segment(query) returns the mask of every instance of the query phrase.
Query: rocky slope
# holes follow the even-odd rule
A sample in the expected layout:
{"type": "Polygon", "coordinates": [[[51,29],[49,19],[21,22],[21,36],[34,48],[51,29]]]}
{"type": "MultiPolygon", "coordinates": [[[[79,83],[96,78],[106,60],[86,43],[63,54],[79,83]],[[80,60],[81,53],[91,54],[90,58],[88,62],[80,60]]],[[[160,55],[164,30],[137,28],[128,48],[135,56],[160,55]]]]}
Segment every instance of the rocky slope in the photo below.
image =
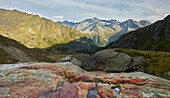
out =
{"type": "Polygon", "coordinates": [[[125,48],[132,49],[143,50],[147,50],[164,51],[169,51],[170,53],[170,15],[169,15],[163,20],[161,20],[156,22],[149,26],[142,28],[139,29],[131,32],[122,36],[121,36],[119,40],[108,45],[107,48],[125,48]]]}
{"type": "Polygon", "coordinates": [[[97,47],[98,46],[94,45],[93,41],[90,39],[86,37],[81,37],[83,38],[77,39],[75,40],[65,44],[57,44],[53,46],[49,47],[45,49],[35,49],[35,51],[40,52],[44,54],[50,55],[63,54],[72,54],[77,52],[81,50],[81,51],[83,50],[87,50],[96,49],[97,47]]]}
{"type": "Polygon", "coordinates": [[[18,68],[20,69],[6,70],[1,70],[0,68],[0,96],[6,98],[17,97],[42,98],[78,98],[133,98],[131,97],[139,98],[158,98],[162,97],[166,98],[170,97],[170,89],[169,87],[170,81],[157,77],[140,72],[124,73],[112,73],[108,74],[103,72],[88,72],[80,68],[69,62],[63,62],[61,63],[55,63],[40,65],[29,65],[18,68]]]}
{"type": "Polygon", "coordinates": [[[37,15],[28,14],[26,13],[15,10],[10,10],[0,9],[0,34],[9,38],[11,38],[21,42],[22,43],[26,46],[30,48],[46,48],[53,45],[58,44],[64,44],[74,40],[82,37],[86,37],[86,34],[79,31],[75,29],[67,27],[68,26],[62,26],[52,21],[53,20],[46,19],[37,15]]]}
{"type": "Polygon", "coordinates": [[[11,39],[9,39],[0,35],[0,64],[16,63],[27,62],[43,62],[41,61],[48,62],[53,60],[48,59],[48,58],[43,56],[40,54],[36,52],[33,52],[33,51],[22,44],[21,43],[11,39]]]}
{"type": "Polygon", "coordinates": [[[61,22],[61,21],[56,22],[62,25],[64,25],[75,28],[76,29],[80,30],[88,34],[88,35],[93,41],[96,45],[101,46],[106,46],[107,44],[117,40],[120,36],[124,34],[129,32],[130,31],[138,29],[136,28],[144,27],[150,25],[150,22],[145,20],[140,21],[138,22],[131,19],[128,20],[123,22],[120,22],[116,20],[100,20],[96,18],[92,18],[94,19],[87,19],[83,21],[77,23],[65,21],[61,22]]]}

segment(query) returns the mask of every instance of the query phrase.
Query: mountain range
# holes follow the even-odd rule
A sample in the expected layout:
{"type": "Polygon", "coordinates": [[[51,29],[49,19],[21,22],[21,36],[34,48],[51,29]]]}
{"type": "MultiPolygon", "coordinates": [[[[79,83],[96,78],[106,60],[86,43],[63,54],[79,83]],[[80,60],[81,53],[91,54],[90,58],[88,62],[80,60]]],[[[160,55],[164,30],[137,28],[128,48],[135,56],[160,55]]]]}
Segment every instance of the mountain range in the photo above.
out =
{"type": "Polygon", "coordinates": [[[62,26],[51,20],[43,18],[38,15],[29,14],[15,10],[10,10],[0,9],[0,34],[9,38],[16,40],[20,42],[26,46],[30,48],[46,48],[56,44],[65,44],[71,41],[78,39],[82,37],[87,37],[87,35],[78,30],[66,26],[62,26]]]}
{"type": "Polygon", "coordinates": [[[120,48],[133,49],[140,50],[161,51],[165,51],[170,52],[170,15],[168,15],[168,16],[163,19],[165,20],[160,20],[154,23],[149,26],[142,28],[140,28],[134,31],[132,31],[126,34],[121,36],[118,40],[112,43],[105,47],[110,48],[120,48]]]}
{"type": "Polygon", "coordinates": [[[116,20],[110,19],[112,20],[101,20],[95,17],[91,19],[82,20],[84,21],[74,23],[74,22],[65,21],[61,22],[62,21],[57,21],[58,24],[68,26],[84,32],[90,37],[97,46],[103,47],[110,43],[119,39],[121,35],[128,33],[130,31],[136,30],[136,29],[147,26],[151,24],[149,21],[145,20],[137,21],[130,19],[127,20],[123,22],[120,22],[116,20]]]}
{"type": "Polygon", "coordinates": [[[151,24],[148,21],[144,20],[138,22],[131,19],[123,22],[120,22],[116,20],[100,20],[96,18],[91,19],[87,19],[81,22],[77,23],[65,21],[56,23],[51,20],[41,17],[37,15],[29,14],[15,10],[10,10],[0,9],[0,97],[7,98],[47,98],[51,97],[56,98],[102,98],[129,98],[133,97],[140,98],[168,98],[170,94],[169,86],[170,80],[170,15],[163,19],[151,24]]]}

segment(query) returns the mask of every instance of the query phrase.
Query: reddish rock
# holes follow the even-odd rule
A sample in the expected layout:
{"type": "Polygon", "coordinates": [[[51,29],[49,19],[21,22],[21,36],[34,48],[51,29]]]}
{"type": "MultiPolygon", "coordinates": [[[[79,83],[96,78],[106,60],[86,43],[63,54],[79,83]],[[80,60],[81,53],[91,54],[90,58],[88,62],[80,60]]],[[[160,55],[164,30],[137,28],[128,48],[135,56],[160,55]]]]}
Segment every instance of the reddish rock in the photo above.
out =
{"type": "Polygon", "coordinates": [[[99,95],[103,98],[108,98],[114,96],[112,95],[116,95],[116,92],[113,90],[107,88],[106,85],[102,86],[104,85],[99,85],[98,91],[99,95]]]}
{"type": "Polygon", "coordinates": [[[127,84],[123,85],[121,84],[119,85],[123,88],[130,89],[134,89],[132,90],[137,89],[141,89],[143,87],[131,84],[127,84]]]}
{"type": "Polygon", "coordinates": [[[88,87],[88,90],[91,90],[96,89],[95,85],[97,85],[93,82],[89,83],[86,83],[88,87]]]}
{"type": "Polygon", "coordinates": [[[74,83],[69,85],[64,86],[63,88],[56,92],[54,92],[48,95],[47,98],[51,97],[49,96],[54,96],[54,98],[63,98],[64,95],[64,98],[86,98],[86,97],[88,93],[88,88],[89,90],[88,84],[86,84],[82,82],[76,82],[78,83],[74,83]]]}
{"type": "Polygon", "coordinates": [[[123,93],[125,95],[132,95],[138,97],[140,96],[139,92],[135,91],[129,89],[121,88],[121,93],[123,93]]]}
{"type": "MultiPolygon", "coordinates": [[[[11,97],[17,98],[19,98],[15,96],[24,97],[35,98],[41,95],[45,92],[56,89],[56,84],[63,79],[50,71],[44,70],[40,70],[34,71],[22,69],[23,70],[18,69],[16,70],[14,70],[8,73],[8,74],[9,75],[4,78],[5,80],[3,81],[0,81],[0,85],[5,86],[5,88],[1,88],[1,86],[0,87],[3,91],[0,90],[0,93],[5,92],[7,93],[4,93],[11,97]],[[9,81],[4,81],[6,80],[7,80],[9,81]],[[12,82],[11,80],[12,78],[12,82]]],[[[4,97],[6,96],[5,94],[4,97]]]]}
{"type": "Polygon", "coordinates": [[[70,71],[65,71],[65,76],[68,78],[73,78],[77,76],[78,75],[74,72],[70,71]]]}
{"type": "Polygon", "coordinates": [[[15,86],[12,88],[11,89],[10,94],[23,96],[31,98],[35,98],[43,94],[43,93],[56,88],[55,87],[55,86],[44,87],[40,87],[44,84],[37,83],[33,83],[29,85],[25,85],[15,86]]]}
{"type": "Polygon", "coordinates": [[[94,81],[93,78],[93,76],[85,75],[80,75],[82,76],[78,76],[68,81],[71,82],[77,82],[81,81],[86,82],[90,82],[94,81]]]}
{"type": "MultiPolygon", "coordinates": [[[[49,98],[51,96],[59,98],[63,98],[61,97],[64,96],[64,98],[87,98],[88,91],[97,89],[95,84],[94,82],[90,83],[81,82],[78,82],[65,86],[60,90],[56,92],[54,92],[50,94],[47,96],[45,97],[49,98]]],[[[111,89],[107,87],[110,85],[106,85],[98,84],[98,95],[96,95],[96,98],[100,98],[100,96],[104,98],[106,97],[110,97],[114,95],[115,94],[116,94],[113,89],[112,91],[111,89]]]]}
{"type": "Polygon", "coordinates": [[[65,78],[73,78],[79,75],[77,72],[72,70],[72,69],[77,70],[77,69],[73,67],[74,68],[70,68],[66,66],[62,65],[32,65],[28,66],[20,67],[20,69],[48,69],[52,71],[57,75],[61,76],[65,78]]]}
{"type": "MultiPolygon", "coordinates": [[[[134,79],[136,78],[129,79],[115,78],[111,81],[114,83],[123,83],[123,84],[127,83],[136,84],[140,84],[144,82],[146,80],[144,79],[134,79]]],[[[110,81],[109,80],[109,82],[110,82],[110,81]]]]}
{"type": "Polygon", "coordinates": [[[0,87],[10,86],[12,84],[10,82],[0,81],[0,87]]]}
{"type": "Polygon", "coordinates": [[[170,83],[169,80],[167,80],[159,78],[139,72],[127,73],[107,74],[103,72],[88,72],[84,71],[78,67],[74,66],[75,65],[70,65],[70,63],[53,63],[55,64],[41,65],[32,65],[21,67],[23,68],[13,70],[8,72],[4,77],[0,77],[0,95],[4,98],[23,98],[21,97],[35,98],[39,97],[46,98],[85,98],[88,96],[92,96],[98,98],[120,97],[131,98],[156,97],[154,96],[159,97],[168,98],[169,96],[170,91],[169,87],[170,83]],[[119,95],[115,92],[117,87],[119,88],[119,85],[121,90],[120,95],[119,95]]]}
{"type": "Polygon", "coordinates": [[[144,80],[146,79],[142,79],[136,78],[137,79],[133,78],[129,80],[129,83],[136,84],[141,84],[146,81],[144,80]]]}

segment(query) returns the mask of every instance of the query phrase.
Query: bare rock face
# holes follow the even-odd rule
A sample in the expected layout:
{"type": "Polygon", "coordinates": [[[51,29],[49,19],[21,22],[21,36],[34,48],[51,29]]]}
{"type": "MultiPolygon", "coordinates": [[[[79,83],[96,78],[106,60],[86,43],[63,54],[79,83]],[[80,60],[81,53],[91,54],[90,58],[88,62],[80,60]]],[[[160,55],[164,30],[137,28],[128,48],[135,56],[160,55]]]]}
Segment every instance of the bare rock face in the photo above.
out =
{"type": "Polygon", "coordinates": [[[113,72],[117,72],[126,71],[133,66],[135,66],[135,65],[143,63],[145,59],[142,57],[141,56],[137,57],[132,57],[125,53],[117,52],[113,49],[105,49],[107,50],[100,51],[94,54],[92,57],[85,60],[83,62],[81,66],[84,70],[95,71],[100,71],[113,72]]]}
{"type": "Polygon", "coordinates": [[[126,34],[121,36],[118,40],[114,42],[109,44],[107,47],[112,48],[124,48],[128,49],[145,50],[150,50],[163,51],[170,52],[170,20],[170,15],[163,19],[165,20],[161,20],[154,23],[146,27],[141,28],[134,31],[132,31],[126,34]]]}
{"type": "Polygon", "coordinates": [[[127,98],[136,97],[140,98],[153,97],[157,98],[158,97],[169,97],[170,95],[170,88],[169,90],[170,81],[154,76],[146,74],[141,72],[123,73],[113,73],[107,74],[103,72],[89,72],[85,71],[73,64],[69,62],[61,62],[59,63],[55,63],[40,65],[26,65],[17,69],[14,69],[7,72],[0,72],[0,86],[0,96],[3,97],[8,98],[15,97],[44,98],[100,98],[113,98],[117,97],[122,98],[126,97],[127,98]]]}
{"type": "Polygon", "coordinates": [[[76,23],[67,21],[62,21],[64,22],[59,21],[57,22],[58,24],[68,26],[84,32],[88,34],[88,36],[92,39],[95,44],[95,45],[100,46],[105,46],[110,43],[119,39],[121,35],[128,33],[130,31],[138,29],[138,28],[147,26],[151,24],[149,21],[145,20],[137,21],[130,19],[127,20],[123,22],[120,22],[116,20],[110,19],[112,20],[100,20],[95,17],[91,19],[87,19],[76,23]]]}

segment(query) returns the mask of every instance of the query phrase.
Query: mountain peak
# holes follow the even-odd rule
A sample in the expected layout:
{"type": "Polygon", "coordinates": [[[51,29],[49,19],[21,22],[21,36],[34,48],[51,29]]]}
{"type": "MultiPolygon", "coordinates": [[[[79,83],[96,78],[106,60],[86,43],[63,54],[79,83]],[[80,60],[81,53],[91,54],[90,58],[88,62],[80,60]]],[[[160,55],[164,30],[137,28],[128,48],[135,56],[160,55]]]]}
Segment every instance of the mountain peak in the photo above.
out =
{"type": "Polygon", "coordinates": [[[94,17],[93,20],[98,20],[98,18],[96,17],[94,17]]]}
{"type": "Polygon", "coordinates": [[[66,20],[62,21],[65,22],[69,22],[66,20]]]}
{"type": "Polygon", "coordinates": [[[118,21],[116,19],[112,19],[109,21],[118,21]]]}
{"type": "MultiPolygon", "coordinates": [[[[69,26],[82,31],[88,34],[89,34],[89,36],[93,41],[95,44],[96,45],[101,46],[105,46],[109,43],[113,41],[111,38],[115,35],[116,36],[114,40],[116,40],[122,35],[129,32],[129,31],[137,29],[140,27],[145,27],[139,23],[140,22],[135,21],[132,19],[127,20],[123,22],[120,22],[115,19],[105,20],[101,20],[96,17],[93,18],[87,19],[86,19],[82,21],[75,24],[73,24],[69,23],[69,24],[62,22],[63,24],[61,25],[64,25],[69,26]],[[116,35],[117,33],[117,37],[116,35]]],[[[146,26],[146,23],[145,24],[146,26]]]]}
{"type": "Polygon", "coordinates": [[[133,21],[133,19],[129,19],[126,21],[133,21]]]}
{"type": "Polygon", "coordinates": [[[148,21],[146,20],[143,20],[139,21],[140,24],[144,26],[146,26],[152,24],[148,21]]]}

